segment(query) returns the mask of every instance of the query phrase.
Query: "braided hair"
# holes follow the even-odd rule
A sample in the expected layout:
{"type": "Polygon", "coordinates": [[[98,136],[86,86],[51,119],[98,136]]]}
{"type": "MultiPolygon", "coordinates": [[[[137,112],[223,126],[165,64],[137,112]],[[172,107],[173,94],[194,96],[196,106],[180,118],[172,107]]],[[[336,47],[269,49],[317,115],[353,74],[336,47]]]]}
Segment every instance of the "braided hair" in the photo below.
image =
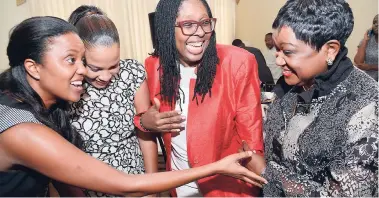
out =
{"type": "MultiPolygon", "coordinates": [[[[155,16],[156,44],[157,44],[154,55],[159,57],[160,63],[160,68],[162,72],[160,76],[161,91],[160,94],[162,99],[172,105],[178,99],[180,99],[179,89],[180,72],[179,53],[176,47],[175,36],[175,22],[182,3],[184,0],[160,0],[156,9],[155,16]]],[[[211,90],[216,73],[216,66],[219,61],[216,49],[216,34],[213,32],[210,39],[209,45],[205,51],[197,70],[197,77],[195,86],[193,99],[198,103],[197,95],[201,96],[201,102],[203,102],[205,97],[208,93],[211,98],[211,90]]],[[[208,16],[212,19],[212,14],[209,6],[205,0],[201,0],[207,11],[208,16]]]]}

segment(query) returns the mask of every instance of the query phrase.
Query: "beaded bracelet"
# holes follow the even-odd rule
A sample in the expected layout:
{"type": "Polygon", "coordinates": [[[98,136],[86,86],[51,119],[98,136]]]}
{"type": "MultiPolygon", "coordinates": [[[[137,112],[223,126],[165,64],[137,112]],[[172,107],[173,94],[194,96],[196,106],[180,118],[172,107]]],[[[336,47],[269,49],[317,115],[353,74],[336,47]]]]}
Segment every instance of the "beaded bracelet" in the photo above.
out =
{"type": "Polygon", "coordinates": [[[141,119],[141,116],[146,112],[142,112],[140,113],[135,115],[134,118],[134,124],[137,128],[143,132],[151,132],[143,126],[141,119]]]}

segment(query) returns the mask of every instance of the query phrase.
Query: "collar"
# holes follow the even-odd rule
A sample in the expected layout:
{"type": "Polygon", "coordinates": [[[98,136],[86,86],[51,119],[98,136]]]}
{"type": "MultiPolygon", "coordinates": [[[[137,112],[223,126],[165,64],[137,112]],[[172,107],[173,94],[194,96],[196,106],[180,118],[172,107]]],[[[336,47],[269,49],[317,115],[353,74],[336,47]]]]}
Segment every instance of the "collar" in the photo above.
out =
{"type": "Polygon", "coordinates": [[[315,82],[311,89],[304,91],[302,87],[295,86],[292,92],[298,93],[298,102],[311,103],[312,99],[316,98],[330,94],[333,89],[341,82],[347,78],[350,73],[353,69],[353,65],[351,61],[347,56],[348,51],[346,47],[343,47],[338,54],[333,64],[334,65],[329,66],[327,71],[315,77],[315,82]]]}

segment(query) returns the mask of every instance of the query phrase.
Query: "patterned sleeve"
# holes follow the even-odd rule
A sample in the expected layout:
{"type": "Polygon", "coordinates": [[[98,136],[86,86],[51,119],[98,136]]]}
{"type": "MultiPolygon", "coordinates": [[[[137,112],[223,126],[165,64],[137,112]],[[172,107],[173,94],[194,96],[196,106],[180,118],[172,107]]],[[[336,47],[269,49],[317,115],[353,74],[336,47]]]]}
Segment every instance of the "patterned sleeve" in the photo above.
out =
{"type": "Polygon", "coordinates": [[[41,124],[30,111],[25,110],[8,106],[6,105],[0,104],[0,111],[1,115],[0,124],[0,134],[6,130],[16,125],[24,123],[32,123],[41,124]]]}
{"type": "Polygon", "coordinates": [[[134,91],[136,91],[140,88],[141,84],[146,80],[146,71],[143,65],[137,61],[132,59],[128,59],[124,60],[121,60],[120,63],[120,70],[119,74],[120,76],[123,81],[127,81],[131,80],[133,82],[129,83],[135,87],[133,87],[134,91]]]}
{"type": "Polygon", "coordinates": [[[268,163],[263,177],[270,178],[269,184],[264,186],[263,191],[265,196],[309,196],[316,197],[320,196],[357,197],[378,197],[377,187],[378,183],[378,156],[377,105],[373,102],[354,115],[348,125],[347,130],[349,134],[347,150],[344,153],[345,157],[343,161],[334,161],[329,168],[330,173],[323,184],[318,183],[309,178],[304,177],[271,160],[268,163]]]}

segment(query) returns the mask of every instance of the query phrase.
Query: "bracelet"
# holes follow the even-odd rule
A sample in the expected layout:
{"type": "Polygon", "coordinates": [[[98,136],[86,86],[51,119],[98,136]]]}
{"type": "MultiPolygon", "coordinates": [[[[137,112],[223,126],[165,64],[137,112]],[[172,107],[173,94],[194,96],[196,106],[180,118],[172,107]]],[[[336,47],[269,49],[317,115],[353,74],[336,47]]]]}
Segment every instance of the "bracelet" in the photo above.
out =
{"type": "MultiPolygon", "coordinates": [[[[142,119],[141,119],[141,116],[139,120],[140,123],[140,125],[143,130],[142,130],[143,132],[149,132],[149,130],[144,127],[142,123],[142,119]]],[[[142,116],[142,115],[141,115],[142,116]]]]}
{"type": "Polygon", "coordinates": [[[140,131],[145,132],[150,132],[149,130],[144,127],[141,121],[141,116],[146,112],[142,112],[140,113],[135,115],[134,118],[134,124],[140,131]]]}

